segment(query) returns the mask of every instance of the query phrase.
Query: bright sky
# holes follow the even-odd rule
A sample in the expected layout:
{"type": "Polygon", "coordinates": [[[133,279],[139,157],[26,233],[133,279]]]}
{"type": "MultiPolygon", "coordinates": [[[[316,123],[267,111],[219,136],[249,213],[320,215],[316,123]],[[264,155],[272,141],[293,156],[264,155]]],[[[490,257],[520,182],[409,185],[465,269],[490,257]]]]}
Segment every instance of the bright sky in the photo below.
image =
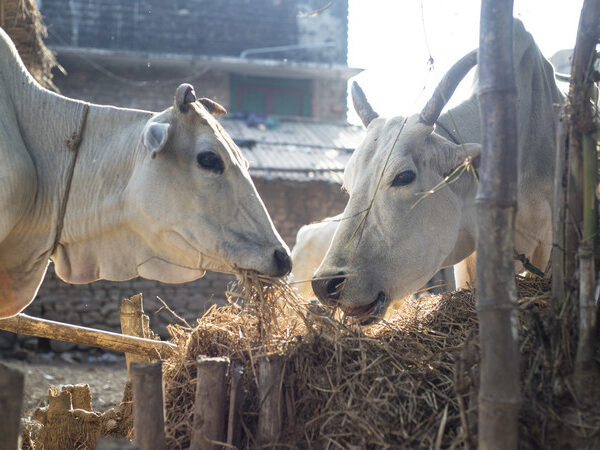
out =
{"type": "MultiPolygon", "coordinates": [[[[349,0],[349,43],[348,62],[351,67],[359,67],[366,70],[352,79],[359,82],[374,109],[383,117],[411,114],[420,110],[439,80],[453,63],[465,54],[478,46],[480,0],[349,0]],[[434,73],[428,75],[428,47],[434,59],[434,73]],[[428,89],[423,93],[424,85],[428,89]]],[[[583,0],[514,0],[514,15],[522,20],[526,28],[533,36],[545,56],[549,57],[558,50],[574,47],[579,17],[583,0]]],[[[454,101],[467,96],[470,91],[470,82],[466,81],[455,94],[454,101]]],[[[361,123],[350,105],[349,122],[361,123]]]]}

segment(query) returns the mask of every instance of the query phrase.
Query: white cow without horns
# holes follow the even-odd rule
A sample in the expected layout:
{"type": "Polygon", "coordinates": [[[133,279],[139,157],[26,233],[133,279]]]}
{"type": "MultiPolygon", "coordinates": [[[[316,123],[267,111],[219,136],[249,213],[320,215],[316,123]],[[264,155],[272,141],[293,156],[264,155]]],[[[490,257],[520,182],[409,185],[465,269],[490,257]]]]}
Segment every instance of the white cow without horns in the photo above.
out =
{"type": "MultiPolygon", "coordinates": [[[[349,201],[326,256],[315,275],[312,288],[322,302],[339,306],[359,323],[366,324],[381,317],[391,300],[402,298],[419,288],[441,268],[472,261],[477,235],[475,205],[477,181],[470,173],[464,173],[458,180],[423,198],[421,194],[437,186],[469,157],[476,161],[481,149],[481,129],[478,100],[476,94],[440,117],[440,112],[459,82],[476,62],[476,53],[472,52],[456,64],[448,73],[423,111],[410,117],[379,118],[357,85],[353,85],[353,100],[358,113],[367,129],[366,137],[351,157],[344,172],[344,186],[349,194],[349,201]]],[[[555,134],[558,109],[564,100],[556,85],[552,68],[520,21],[514,20],[514,64],[517,98],[518,147],[520,171],[518,176],[518,213],[516,219],[515,248],[518,253],[526,255],[535,266],[544,270],[551,252],[551,210],[553,189],[555,134]]],[[[458,287],[470,279],[457,279],[458,287]]],[[[456,274],[470,275],[466,270],[456,274]]]]}
{"type": "Polygon", "coordinates": [[[290,279],[294,287],[303,298],[310,299],[316,298],[311,285],[311,280],[316,270],[321,263],[326,253],[342,215],[331,216],[320,222],[313,223],[302,226],[297,232],[295,244],[291,251],[292,265],[292,270],[290,275],[290,279]]]}
{"type": "Polygon", "coordinates": [[[58,277],[70,283],[88,283],[99,279],[124,280],[138,276],[173,283],[186,282],[203,276],[206,270],[230,272],[246,268],[271,276],[284,276],[291,268],[288,249],[276,231],[249,176],[246,160],[221,126],[210,114],[224,114],[224,109],[208,99],[197,99],[190,85],[181,85],[176,92],[174,105],[159,113],[90,104],[60,96],[42,88],[27,72],[8,36],[0,29],[0,207],[0,318],[17,314],[33,299],[45,273],[49,258],[53,259],[58,277]]]}

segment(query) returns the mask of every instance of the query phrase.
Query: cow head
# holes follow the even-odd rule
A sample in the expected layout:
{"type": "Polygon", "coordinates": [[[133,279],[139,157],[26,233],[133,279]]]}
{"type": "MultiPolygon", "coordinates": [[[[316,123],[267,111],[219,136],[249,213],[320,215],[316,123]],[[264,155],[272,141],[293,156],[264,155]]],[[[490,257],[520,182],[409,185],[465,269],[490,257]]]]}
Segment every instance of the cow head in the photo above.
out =
{"type": "Polygon", "coordinates": [[[206,270],[233,272],[239,269],[250,269],[269,276],[284,276],[291,270],[291,263],[288,248],[279,236],[249,175],[247,162],[236,145],[213,115],[226,114],[224,108],[209,99],[197,99],[191,85],[183,84],[177,88],[173,107],[151,118],[144,126],[141,138],[144,153],[141,164],[137,166],[128,187],[130,194],[128,198],[141,220],[136,226],[155,255],[139,264],[138,273],[143,277],[173,282],[179,282],[197,278],[206,270]]]}
{"type": "Polygon", "coordinates": [[[470,143],[459,145],[434,132],[436,122],[443,107],[460,81],[476,63],[476,53],[472,52],[456,64],[441,82],[432,98],[421,112],[410,117],[380,118],[371,107],[356,82],[351,90],[355,108],[367,129],[367,134],[350,159],[344,172],[344,188],[349,192],[349,200],[330,247],[312,282],[315,293],[323,303],[339,307],[358,323],[367,324],[381,317],[392,300],[400,299],[422,287],[440,268],[459,261],[473,251],[474,237],[467,232],[470,228],[465,222],[471,216],[464,212],[473,202],[476,185],[472,176],[466,173],[455,182],[426,196],[422,195],[437,186],[444,186],[443,180],[468,158],[477,158],[481,145],[470,143]]]}

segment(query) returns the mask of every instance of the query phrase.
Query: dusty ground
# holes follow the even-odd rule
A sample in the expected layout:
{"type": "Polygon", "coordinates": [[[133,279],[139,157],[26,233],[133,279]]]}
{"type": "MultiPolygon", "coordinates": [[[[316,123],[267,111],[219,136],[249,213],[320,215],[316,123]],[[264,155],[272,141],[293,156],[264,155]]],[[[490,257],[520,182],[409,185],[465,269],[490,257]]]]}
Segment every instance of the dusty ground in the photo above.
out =
{"type": "Polygon", "coordinates": [[[81,353],[71,353],[60,356],[54,353],[29,355],[27,360],[0,357],[1,362],[25,372],[24,416],[28,416],[36,407],[47,405],[48,388],[52,384],[57,385],[86,383],[90,385],[93,397],[93,409],[102,412],[117,405],[121,400],[127,376],[124,357],[112,355],[98,357],[81,353]]]}

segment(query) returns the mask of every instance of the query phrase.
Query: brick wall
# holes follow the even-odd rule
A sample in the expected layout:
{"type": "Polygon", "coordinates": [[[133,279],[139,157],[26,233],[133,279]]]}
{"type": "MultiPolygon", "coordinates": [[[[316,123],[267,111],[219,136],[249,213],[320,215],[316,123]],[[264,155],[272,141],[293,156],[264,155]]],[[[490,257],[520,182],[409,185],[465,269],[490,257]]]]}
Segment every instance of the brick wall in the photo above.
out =
{"type": "Polygon", "coordinates": [[[83,61],[61,61],[67,72],[67,76],[57,73],[54,79],[55,83],[63,95],[96,103],[156,111],[161,111],[172,105],[175,91],[178,85],[184,82],[189,82],[194,86],[196,93],[199,97],[208,97],[225,106],[229,106],[229,73],[211,70],[207,72],[182,71],[166,70],[159,70],[152,68],[141,70],[125,70],[114,67],[110,67],[110,73],[133,82],[129,84],[125,81],[116,79],[88,65],[83,61]],[[144,85],[138,85],[142,80],[153,80],[144,85]]]}
{"type": "MultiPolygon", "coordinates": [[[[208,272],[204,278],[185,284],[167,284],[139,278],[123,282],[99,281],[91,284],[69,285],[58,279],[51,265],[36,299],[24,312],[34,316],[102,329],[120,331],[119,310],[121,299],[141,292],[144,297],[144,306],[151,319],[152,328],[167,338],[166,325],[179,322],[171,314],[161,308],[162,304],[155,297],[160,297],[178,314],[192,324],[213,303],[224,303],[226,287],[236,278],[231,275],[208,272]]],[[[341,190],[339,185],[320,181],[304,182],[260,179],[254,179],[257,188],[278,230],[288,245],[293,246],[297,230],[303,225],[341,212],[347,201],[346,194],[341,190]]],[[[50,346],[57,351],[72,349],[74,345],[52,341],[50,346]]],[[[36,346],[37,339],[22,337],[31,346],[36,346]]],[[[3,342],[0,332],[0,349],[3,342]]]]}
{"type": "Polygon", "coordinates": [[[323,0],[210,0],[44,0],[41,4],[41,11],[49,31],[48,42],[52,45],[164,53],[222,56],[239,56],[244,49],[330,42],[334,47],[278,52],[259,56],[277,59],[345,64],[347,60],[347,23],[348,5],[346,0],[337,0],[328,8],[316,15],[310,13],[323,7],[323,0]]]}
{"type": "MultiPolygon", "coordinates": [[[[70,60],[61,61],[67,72],[67,77],[57,72],[54,77],[54,82],[63,95],[96,103],[143,109],[153,111],[161,111],[172,105],[175,90],[180,83],[187,82],[191,83],[199,97],[208,97],[230,109],[230,75],[226,72],[211,70],[206,72],[162,70],[151,68],[136,70],[125,70],[114,67],[110,67],[110,73],[135,83],[130,83],[116,79],[88,65],[83,61],[70,60]],[[144,80],[153,80],[144,85],[135,85],[144,80]]],[[[314,79],[312,93],[312,117],[316,119],[343,121],[346,117],[347,81],[337,79],[314,79]]]]}
{"type": "Polygon", "coordinates": [[[313,83],[313,118],[325,120],[345,120],[347,109],[347,84],[345,80],[316,79],[313,83]]]}
{"type": "Polygon", "coordinates": [[[301,226],[342,212],[347,202],[347,195],[338,184],[321,181],[302,182],[289,180],[271,180],[258,178],[254,180],[257,189],[278,231],[286,243],[292,248],[295,241],[297,231],[301,226]]]}

